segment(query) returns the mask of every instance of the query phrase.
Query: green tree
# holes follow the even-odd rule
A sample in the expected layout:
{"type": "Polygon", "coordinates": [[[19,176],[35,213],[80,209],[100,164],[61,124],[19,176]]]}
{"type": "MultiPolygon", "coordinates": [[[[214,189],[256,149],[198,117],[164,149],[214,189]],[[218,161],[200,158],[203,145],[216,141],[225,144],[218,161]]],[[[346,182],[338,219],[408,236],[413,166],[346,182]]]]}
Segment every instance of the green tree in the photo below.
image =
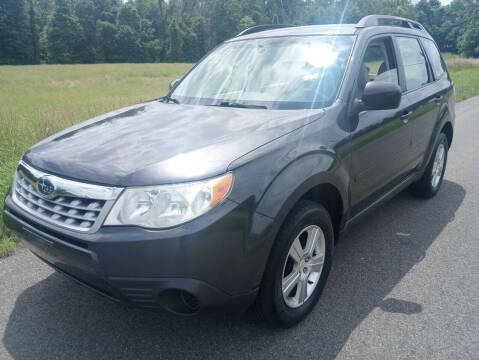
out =
{"type": "Polygon", "coordinates": [[[479,26],[479,0],[454,0],[445,7],[437,0],[208,0],[0,0],[0,64],[38,63],[39,61],[60,62],[165,61],[196,61],[217,44],[236,35],[239,31],[255,25],[268,24],[297,24],[355,23],[363,16],[374,13],[396,15],[419,20],[433,36],[442,51],[461,52],[470,56],[477,56],[477,30],[479,26]]]}
{"type": "Polygon", "coordinates": [[[114,62],[117,58],[117,30],[116,25],[111,23],[107,21],[98,20],[96,25],[98,46],[97,49],[97,58],[102,59],[106,62],[114,62]]]}
{"type": "Polygon", "coordinates": [[[269,22],[265,16],[265,1],[251,0],[242,0],[242,7],[243,17],[240,21],[241,23],[246,16],[250,17],[253,21],[255,25],[258,24],[264,24],[269,22]]]}
{"type": "Polygon", "coordinates": [[[141,19],[133,2],[128,2],[121,7],[118,14],[117,25],[118,30],[117,35],[117,59],[122,62],[140,62],[143,58],[141,42],[141,19]]]}
{"type": "Polygon", "coordinates": [[[128,26],[137,32],[140,28],[140,17],[136,7],[133,2],[128,2],[122,6],[119,12],[117,21],[119,26],[128,26]]]}
{"type": "Polygon", "coordinates": [[[92,0],[96,10],[97,20],[105,21],[114,24],[116,21],[118,12],[122,4],[121,0],[92,0]]]}
{"type": "Polygon", "coordinates": [[[116,40],[118,46],[116,50],[116,59],[121,62],[139,62],[141,59],[141,47],[138,36],[138,32],[130,26],[126,25],[119,25],[116,40]]]}
{"type": "Polygon", "coordinates": [[[177,18],[173,18],[168,27],[168,38],[169,40],[168,44],[167,57],[168,61],[183,61],[183,49],[185,33],[181,27],[180,22],[177,18]]]}
{"type": "Polygon", "coordinates": [[[192,29],[196,37],[194,61],[198,61],[202,57],[215,45],[211,44],[210,37],[210,33],[209,26],[207,20],[202,16],[198,16],[193,19],[192,24],[192,29]]]}
{"type": "Polygon", "coordinates": [[[0,5],[0,64],[26,64],[35,62],[35,51],[32,39],[32,26],[30,26],[28,16],[25,0],[1,0],[0,5]]]}
{"type": "Polygon", "coordinates": [[[248,16],[244,16],[240,21],[237,29],[239,33],[240,32],[256,25],[255,21],[249,16],[247,15],[248,16]]]}
{"type": "Polygon", "coordinates": [[[31,56],[30,63],[35,64],[40,64],[40,44],[39,23],[39,19],[35,8],[32,0],[28,0],[29,16],[28,22],[29,28],[29,36],[31,44],[31,56]]]}
{"type": "Polygon", "coordinates": [[[214,15],[212,19],[213,21],[214,34],[215,44],[219,43],[229,38],[233,37],[237,35],[237,29],[239,24],[242,17],[242,12],[241,3],[236,0],[214,0],[214,4],[213,11],[214,15]]]}
{"type": "MultiPolygon", "coordinates": [[[[115,40],[109,43],[115,45],[115,54],[113,57],[116,61],[125,62],[150,62],[162,60],[163,46],[162,42],[157,35],[158,32],[150,18],[155,20],[155,14],[160,16],[159,6],[157,0],[139,0],[134,2],[132,1],[122,4],[117,15],[115,40]]],[[[105,38],[111,38],[114,31],[113,25],[109,25],[105,22],[102,22],[100,31],[97,31],[97,35],[101,33],[102,39],[99,44],[109,40],[105,38]]],[[[107,49],[108,46],[103,46],[103,52],[108,53],[113,53],[112,49],[107,49]]]]}
{"type": "Polygon", "coordinates": [[[184,33],[183,40],[184,40],[183,45],[181,58],[178,60],[186,62],[195,62],[200,58],[199,54],[197,34],[194,31],[192,27],[184,26],[183,33],[184,33]]]}
{"type": "Polygon", "coordinates": [[[470,28],[464,32],[464,33],[459,39],[459,45],[458,43],[459,50],[464,56],[469,57],[479,57],[479,27],[473,27],[475,28],[470,28]]]}
{"type": "Polygon", "coordinates": [[[82,52],[83,57],[81,60],[82,62],[89,63],[95,62],[96,60],[103,61],[102,57],[97,55],[97,33],[96,26],[98,14],[92,0],[83,0],[77,4],[75,9],[75,13],[82,28],[83,33],[83,37],[85,41],[85,48],[82,52]]]}
{"type": "Polygon", "coordinates": [[[160,40],[155,37],[155,30],[152,24],[152,22],[146,19],[141,19],[140,24],[140,45],[142,49],[143,59],[140,61],[147,62],[154,62],[160,60],[162,52],[162,44],[160,40]]]}
{"type": "Polygon", "coordinates": [[[42,29],[44,29],[48,21],[49,16],[53,10],[54,6],[54,0],[33,0],[33,5],[37,14],[38,18],[39,26],[42,29]]]}
{"type": "Polygon", "coordinates": [[[86,43],[84,37],[83,30],[79,22],[78,18],[71,14],[70,0],[56,0],[55,7],[46,27],[46,37],[47,59],[49,63],[80,63],[86,58],[85,53],[86,43]]]}

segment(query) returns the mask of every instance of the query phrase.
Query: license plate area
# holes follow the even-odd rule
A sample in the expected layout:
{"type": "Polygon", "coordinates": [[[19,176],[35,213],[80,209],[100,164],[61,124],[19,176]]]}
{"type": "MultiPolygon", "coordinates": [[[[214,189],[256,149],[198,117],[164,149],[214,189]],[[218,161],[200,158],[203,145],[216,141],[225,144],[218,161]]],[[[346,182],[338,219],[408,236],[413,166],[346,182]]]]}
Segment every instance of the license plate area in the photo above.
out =
{"type": "Polygon", "coordinates": [[[57,256],[56,251],[56,247],[54,242],[47,239],[36,233],[35,233],[24,227],[23,226],[21,234],[19,234],[25,245],[32,251],[52,262],[54,262],[57,256]]]}

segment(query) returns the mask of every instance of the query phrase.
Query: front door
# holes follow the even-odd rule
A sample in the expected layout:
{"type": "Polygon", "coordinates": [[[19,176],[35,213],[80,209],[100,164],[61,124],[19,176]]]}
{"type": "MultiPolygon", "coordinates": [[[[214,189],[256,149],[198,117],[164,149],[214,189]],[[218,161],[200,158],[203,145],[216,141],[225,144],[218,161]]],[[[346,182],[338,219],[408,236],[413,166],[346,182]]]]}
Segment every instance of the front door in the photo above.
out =
{"type": "MultiPolygon", "coordinates": [[[[352,215],[359,211],[384,192],[386,188],[401,180],[412,169],[411,160],[411,148],[412,130],[409,124],[409,117],[411,113],[409,109],[410,101],[407,96],[403,96],[400,105],[397,109],[387,110],[372,110],[360,112],[356,128],[352,135],[352,180],[351,187],[352,215]]],[[[358,98],[362,94],[362,90],[368,81],[383,81],[399,84],[399,77],[398,66],[391,36],[371,40],[366,49],[363,59],[358,81],[358,98]]]]}

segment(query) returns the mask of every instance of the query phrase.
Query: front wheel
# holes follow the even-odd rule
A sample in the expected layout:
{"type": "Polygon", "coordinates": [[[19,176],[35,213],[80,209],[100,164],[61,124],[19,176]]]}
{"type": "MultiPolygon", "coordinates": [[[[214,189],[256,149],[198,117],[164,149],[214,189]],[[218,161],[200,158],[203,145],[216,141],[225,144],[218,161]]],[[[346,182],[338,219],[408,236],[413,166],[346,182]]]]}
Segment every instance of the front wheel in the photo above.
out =
{"type": "Polygon", "coordinates": [[[447,138],[444,133],[441,133],[437,142],[435,150],[423,175],[419,181],[412,184],[411,189],[413,194],[419,197],[426,198],[430,198],[436,195],[442,184],[447,162],[448,152],[449,146],[447,138]]]}
{"type": "Polygon", "coordinates": [[[319,299],[327,279],[331,265],[334,236],[333,226],[328,212],[321,205],[308,201],[301,201],[287,218],[281,228],[272,250],[258,298],[257,305],[262,315],[271,323],[284,327],[290,327],[300,322],[310,313],[319,299]]]}

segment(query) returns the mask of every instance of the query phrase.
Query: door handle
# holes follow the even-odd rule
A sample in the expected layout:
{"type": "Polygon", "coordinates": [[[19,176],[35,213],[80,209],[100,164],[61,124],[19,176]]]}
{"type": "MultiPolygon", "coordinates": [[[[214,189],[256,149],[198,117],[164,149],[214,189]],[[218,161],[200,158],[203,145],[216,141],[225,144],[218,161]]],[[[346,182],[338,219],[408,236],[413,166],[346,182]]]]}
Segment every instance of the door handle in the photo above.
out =
{"type": "Polygon", "coordinates": [[[434,98],[434,102],[439,105],[441,102],[443,98],[442,96],[437,96],[435,97],[434,98]]]}
{"type": "Polygon", "coordinates": [[[412,114],[412,111],[405,111],[400,117],[400,118],[403,122],[404,123],[408,123],[409,119],[409,118],[412,114]]]}

